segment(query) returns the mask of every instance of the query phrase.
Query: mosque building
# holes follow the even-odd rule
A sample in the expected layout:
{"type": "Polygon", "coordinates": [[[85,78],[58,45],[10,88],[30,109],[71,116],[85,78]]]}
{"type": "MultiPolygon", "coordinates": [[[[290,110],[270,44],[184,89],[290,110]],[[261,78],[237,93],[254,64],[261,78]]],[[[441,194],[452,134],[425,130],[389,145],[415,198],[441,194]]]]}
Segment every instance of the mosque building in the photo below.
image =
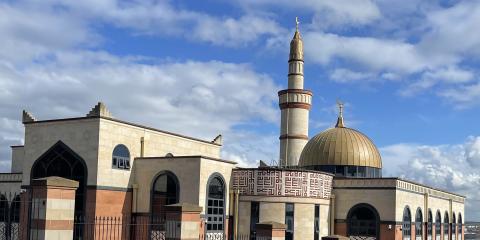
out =
{"type": "MultiPolygon", "coordinates": [[[[343,115],[343,104],[339,104],[339,114],[335,125],[311,138],[308,137],[309,115],[313,95],[312,91],[304,89],[304,66],[303,42],[298,25],[290,44],[288,64],[288,88],[278,92],[281,115],[279,157],[278,166],[261,165],[254,168],[239,168],[235,162],[221,158],[222,135],[211,141],[199,139],[124,121],[113,117],[103,103],[98,103],[85,117],[39,120],[24,110],[22,120],[25,127],[24,146],[12,146],[12,164],[11,173],[0,174],[0,192],[28,193],[36,179],[55,176],[78,181],[78,186],[74,198],[74,215],[86,218],[100,216],[144,216],[152,222],[155,216],[164,219],[166,205],[183,203],[199,206],[201,230],[207,236],[214,235],[219,239],[242,239],[238,236],[250,236],[243,239],[255,239],[258,223],[284,224],[286,240],[315,240],[332,235],[346,236],[352,239],[439,239],[446,240],[463,239],[464,233],[463,225],[465,197],[460,195],[399,178],[382,177],[382,156],[372,140],[360,131],[348,127],[343,115]]],[[[8,203],[20,197],[3,195],[0,200],[0,213],[12,210],[17,205],[8,203]]]]}

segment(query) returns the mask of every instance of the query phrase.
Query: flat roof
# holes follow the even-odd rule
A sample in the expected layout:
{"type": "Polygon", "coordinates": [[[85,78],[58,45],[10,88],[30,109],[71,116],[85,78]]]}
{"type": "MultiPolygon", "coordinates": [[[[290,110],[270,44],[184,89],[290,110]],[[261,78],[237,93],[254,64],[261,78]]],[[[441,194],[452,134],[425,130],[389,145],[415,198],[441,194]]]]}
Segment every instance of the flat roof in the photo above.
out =
{"type": "Polygon", "coordinates": [[[441,189],[436,188],[423,184],[409,180],[404,179],[397,177],[392,177],[372,178],[357,178],[339,177],[335,177],[334,180],[398,180],[413,184],[423,187],[449,194],[465,198],[467,197],[456,193],[451,192],[441,189]]]}
{"type": "Polygon", "coordinates": [[[218,146],[222,146],[221,144],[215,143],[214,142],[201,139],[183,135],[163,130],[158,129],[151,127],[130,122],[117,119],[109,117],[99,116],[91,116],[87,117],[66,118],[56,119],[43,120],[39,120],[31,122],[27,122],[23,123],[26,125],[30,124],[58,122],[73,121],[83,120],[94,119],[103,119],[112,121],[132,126],[141,128],[146,129],[157,132],[174,136],[204,143],[218,146]]]}

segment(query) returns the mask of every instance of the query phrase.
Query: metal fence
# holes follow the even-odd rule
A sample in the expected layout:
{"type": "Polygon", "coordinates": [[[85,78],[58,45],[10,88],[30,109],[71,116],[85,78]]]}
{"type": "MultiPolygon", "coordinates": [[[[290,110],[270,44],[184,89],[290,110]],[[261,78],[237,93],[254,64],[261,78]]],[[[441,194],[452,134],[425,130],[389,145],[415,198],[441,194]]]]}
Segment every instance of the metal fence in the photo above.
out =
{"type": "Polygon", "coordinates": [[[20,205],[20,196],[16,193],[10,192],[8,193],[0,193],[0,240],[16,240],[21,238],[21,236],[24,232],[20,227],[20,216],[21,212],[20,205]]]}

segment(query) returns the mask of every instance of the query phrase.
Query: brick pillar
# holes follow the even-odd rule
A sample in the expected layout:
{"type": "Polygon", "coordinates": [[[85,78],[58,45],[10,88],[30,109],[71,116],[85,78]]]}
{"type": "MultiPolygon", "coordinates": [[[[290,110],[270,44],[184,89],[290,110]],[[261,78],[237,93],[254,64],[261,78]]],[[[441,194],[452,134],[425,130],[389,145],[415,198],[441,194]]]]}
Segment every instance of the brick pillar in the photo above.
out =
{"type": "Polygon", "coordinates": [[[60,240],[73,239],[74,221],[75,199],[75,192],[78,187],[78,182],[71,180],[58,177],[45,177],[47,178],[36,179],[32,181],[31,190],[31,198],[32,200],[30,210],[30,239],[35,240],[60,240]]]}
{"type": "Polygon", "coordinates": [[[185,203],[177,203],[179,204],[166,205],[166,223],[165,230],[166,228],[165,237],[166,240],[184,240],[199,239],[201,222],[200,218],[200,214],[202,210],[202,207],[196,205],[185,203]]]}
{"type": "Polygon", "coordinates": [[[256,226],[256,233],[257,231],[256,239],[259,240],[267,239],[276,240],[284,240],[285,238],[285,233],[286,225],[281,223],[273,222],[264,222],[262,223],[257,223],[256,226]]]}

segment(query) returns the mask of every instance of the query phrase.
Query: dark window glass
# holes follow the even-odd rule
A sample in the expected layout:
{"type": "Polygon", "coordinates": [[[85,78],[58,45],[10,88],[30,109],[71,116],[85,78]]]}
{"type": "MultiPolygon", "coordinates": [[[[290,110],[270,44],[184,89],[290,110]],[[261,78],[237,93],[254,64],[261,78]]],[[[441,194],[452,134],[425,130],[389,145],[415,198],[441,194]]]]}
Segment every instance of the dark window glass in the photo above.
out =
{"type": "Polygon", "coordinates": [[[225,206],[224,201],[225,195],[224,193],[225,189],[223,181],[220,177],[213,177],[209,182],[207,187],[208,193],[207,198],[208,196],[207,203],[207,219],[209,219],[207,222],[207,230],[211,232],[223,232],[224,226],[224,208],[225,206]]]}
{"type": "Polygon", "coordinates": [[[462,216],[459,212],[458,219],[458,239],[461,240],[462,240],[463,225],[462,216]]]}
{"type": "Polygon", "coordinates": [[[450,231],[451,238],[452,240],[456,240],[456,219],[454,211],[452,214],[451,233],[450,231]]]}
{"type": "Polygon", "coordinates": [[[347,169],[347,175],[345,176],[350,177],[355,177],[357,172],[357,167],[355,166],[348,166],[347,169]]]}
{"type": "Polygon", "coordinates": [[[403,237],[404,240],[410,240],[411,238],[411,216],[410,209],[407,207],[405,207],[403,215],[402,233],[403,237]]]}
{"type": "Polygon", "coordinates": [[[440,240],[441,232],[441,215],[439,211],[437,211],[435,219],[435,234],[436,232],[435,236],[436,240],[440,240]]]}
{"type": "Polygon", "coordinates": [[[315,205],[315,209],[314,228],[314,240],[319,240],[320,232],[320,205],[315,205]]]}
{"type": "Polygon", "coordinates": [[[445,212],[444,217],[444,240],[448,240],[449,226],[449,219],[448,214],[449,213],[445,212]]]}
{"type": "Polygon", "coordinates": [[[345,167],[343,166],[336,166],[335,169],[335,175],[338,176],[345,176],[345,167]]]}
{"type": "Polygon", "coordinates": [[[292,203],[286,203],[285,210],[285,224],[287,225],[285,240],[293,240],[294,236],[294,204],[292,203]]]}
{"type": "Polygon", "coordinates": [[[417,240],[418,238],[422,239],[423,233],[423,216],[422,212],[420,208],[418,208],[416,213],[415,220],[415,233],[417,240]]]}
{"type": "Polygon", "coordinates": [[[251,240],[255,240],[256,238],[256,224],[259,223],[259,218],[260,204],[257,202],[251,202],[251,206],[250,223],[250,238],[251,240]]]}
{"type": "Polygon", "coordinates": [[[125,145],[121,144],[118,144],[114,149],[112,155],[112,166],[113,168],[122,169],[129,169],[130,167],[130,154],[128,149],[125,145]]]}
{"type": "Polygon", "coordinates": [[[360,166],[358,168],[358,172],[357,177],[366,177],[366,167],[360,166]]]}

